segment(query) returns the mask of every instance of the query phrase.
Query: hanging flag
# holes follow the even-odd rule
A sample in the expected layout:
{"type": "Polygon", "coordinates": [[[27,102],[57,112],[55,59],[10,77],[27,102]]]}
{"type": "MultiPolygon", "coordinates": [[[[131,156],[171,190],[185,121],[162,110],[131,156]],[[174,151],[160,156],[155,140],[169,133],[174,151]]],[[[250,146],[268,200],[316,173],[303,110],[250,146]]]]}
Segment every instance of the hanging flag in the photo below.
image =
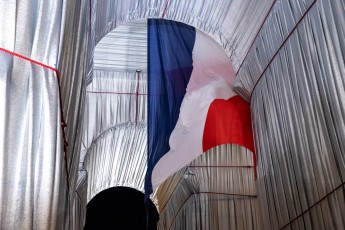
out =
{"type": "Polygon", "coordinates": [[[222,48],[206,34],[192,27],[179,22],[157,19],[148,19],[148,166],[145,181],[145,189],[146,197],[170,176],[209,149],[221,144],[230,143],[239,144],[254,152],[254,148],[249,104],[234,93],[231,86],[235,76],[234,71],[227,56],[222,48]]]}

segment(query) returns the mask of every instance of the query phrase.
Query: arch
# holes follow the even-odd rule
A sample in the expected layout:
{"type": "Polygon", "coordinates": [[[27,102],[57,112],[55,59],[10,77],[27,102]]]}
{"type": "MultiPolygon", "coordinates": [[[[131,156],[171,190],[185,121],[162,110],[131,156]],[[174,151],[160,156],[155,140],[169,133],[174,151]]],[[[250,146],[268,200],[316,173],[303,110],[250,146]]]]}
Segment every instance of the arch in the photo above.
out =
{"type": "Polygon", "coordinates": [[[201,222],[206,226],[217,226],[217,224],[222,223],[219,229],[242,229],[241,222],[249,223],[246,229],[255,229],[258,216],[249,214],[250,213],[256,213],[258,209],[258,201],[256,197],[256,186],[254,176],[254,162],[253,155],[251,151],[237,144],[224,144],[211,149],[206,153],[196,159],[189,165],[179,171],[163,183],[157,192],[159,203],[160,220],[158,224],[158,229],[186,229],[186,227],[198,229],[201,222]],[[193,213],[203,212],[205,216],[211,215],[219,211],[218,207],[221,207],[222,212],[210,218],[201,218],[193,213]],[[224,218],[231,221],[222,222],[224,218]],[[188,224],[184,223],[188,220],[188,224]]]}
{"type": "MultiPolygon", "coordinates": [[[[88,147],[85,156],[85,161],[88,156],[90,151],[91,147],[96,144],[99,140],[110,132],[114,130],[123,128],[125,126],[129,127],[128,126],[132,127],[134,126],[138,126],[135,122],[124,122],[126,123],[122,123],[116,124],[110,127],[104,131],[95,138],[93,140],[89,146],[88,147]]],[[[146,123],[139,123],[139,124],[139,128],[144,128],[143,126],[147,127],[146,126],[146,123]]],[[[84,162],[79,162],[81,163],[85,162],[83,161],[84,162]]]]}
{"type": "MultiPolygon", "coordinates": [[[[111,136],[113,131],[118,131],[117,127],[124,124],[133,124],[133,122],[127,122],[119,125],[117,124],[111,127],[104,131],[93,140],[90,146],[87,151],[85,163],[85,167],[88,171],[90,176],[89,177],[90,181],[88,185],[88,196],[87,200],[89,201],[102,191],[112,186],[124,186],[133,188],[140,191],[143,191],[143,186],[142,188],[137,184],[135,185],[121,181],[121,183],[116,183],[110,181],[112,180],[107,179],[108,181],[103,183],[99,183],[98,178],[94,178],[90,170],[94,170],[98,173],[108,167],[102,164],[98,164],[95,160],[92,160],[93,157],[97,155],[93,154],[91,149],[96,148],[97,144],[101,142],[104,139],[111,136]],[[94,165],[100,165],[95,167],[98,169],[96,171],[94,165]],[[96,184],[98,186],[92,186],[96,184]]],[[[103,32],[106,34],[107,33],[122,23],[115,21],[113,25],[107,24],[106,28],[103,32]],[[107,32],[105,33],[105,31],[109,31],[107,32]]],[[[200,27],[196,26],[191,23],[187,23],[184,21],[178,20],[174,21],[179,21],[195,27],[202,30],[200,27]]],[[[139,18],[134,18],[123,21],[125,22],[134,21],[141,18],[137,17],[139,18]]],[[[96,45],[98,41],[96,37],[95,43],[96,45]]],[[[107,160],[103,160],[101,161],[107,163],[107,160]]],[[[217,41],[212,35],[213,40],[217,41]]],[[[107,178],[104,175],[103,178],[107,178]]],[[[211,36],[209,32],[208,35],[211,36]]],[[[123,132],[129,132],[128,131],[123,132]]],[[[96,157],[99,158],[99,156],[96,157]]],[[[224,50],[224,46],[223,47],[224,50]]]]}
{"type": "Polygon", "coordinates": [[[82,137],[82,146],[79,163],[83,163],[86,156],[91,145],[100,135],[113,127],[126,126],[124,125],[130,126],[137,123],[139,124],[146,121],[145,109],[147,101],[145,93],[146,91],[146,75],[142,74],[139,82],[134,73],[119,73],[111,71],[105,71],[101,72],[98,70],[95,71],[94,80],[88,87],[86,92],[86,101],[84,109],[85,113],[84,126],[82,137]],[[144,94],[138,96],[137,92],[143,92],[144,94]],[[97,107],[94,113],[90,111],[97,107]],[[124,84],[119,84],[119,82],[124,82],[124,84]],[[132,103],[134,99],[137,103],[132,103]]]}
{"type": "MultiPolygon", "coordinates": [[[[172,20],[186,24],[196,28],[206,33],[222,46],[228,55],[229,51],[228,39],[225,32],[223,28],[216,26],[208,21],[204,20],[195,20],[197,17],[194,12],[186,13],[190,16],[184,19],[180,16],[185,14],[183,12],[179,12],[178,16],[174,14],[176,10],[174,9],[167,8],[166,13],[162,18],[163,10],[161,9],[157,9],[157,7],[151,8],[147,6],[139,10],[133,10],[133,12],[128,14],[127,17],[113,18],[109,21],[105,23],[101,29],[95,34],[95,45],[96,47],[100,40],[104,37],[111,31],[115,29],[119,26],[128,23],[140,20],[151,18],[164,19],[168,20],[172,20]]],[[[97,22],[97,16],[96,14],[95,25],[97,22]]],[[[101,3],[106,5],[105,1],[101,3]]],[[[97,13],[97,9],[94,11],[92,11],[97,13]]],[[[108,3],[112,6],[114,4],[108,3]]]]}
{"type": "Polygon", "coordinates": [[[94,46],[108,33],[120,25],[140,19],[151,18],[162,18],[181,22],[192,26],[206,33],[210,36],[222,46],[233,63],[236,70],[243,59],[263,21],[272,4],[273,0],[257,1],[244,1],[236,6],[230,1],[205,2],[175,1],[160,1],[146,0],[138,2],[133,0],[123,1],[118,1],[104,0],[100,1],[94,0],[92,3],[92,27],[94,46]],[[244,31],[238,31],[242,26],[253,31],[251,35],[245,34],[244,31]],[[103,12],[109,12],[105,16],[103,12]]]}
{"type": "Polygon", "coordinates": [[[140,123],[136,124],[132,122],[123,123],[115,125],[105,131],[95,139],[89,149],[83,165],[83,167],[88,173],[87,196],[87,201],[89,201],[98,193],[110,187],[119,186],[123,186],[132,188],[142,192],[144,191],[144,178],[146,167],[146,144],[146,123],[140,123]],[[129,149],[121,143],[131,143],[134,139],[138,140],[136,144],[130,144],[129,149]],[[123,167],[124,165],[129,167],[123,167]]]}
{"type": "MultiPolygon", "coordinates": [[[[94,161],[90,160],[87,160],[89,159],[93,157],[90,153],[91,152],[93,147],[91,146],[95,145],[104,137],[108,135],[108,133],[114,131],[118,125],[114,125],[116,126],[110,128],[99,135],[94,139],[91,145],[88,149],[86,155],[87,155],[87,159],[86,159],[87,163],[88,166],[85,166],[86,168],[89,167],[90,169],[95,167],[91,164],[98,164],[96,163],[91,163],[94,161]]],[[[95,189],[91,190],[88,190],[88,200],[89,200],[96,194],[101,190],[104,189],[108,188],[110,186],[132,186],[129,184],[118,184],[104,183],[106,184],[102,184],[102,186],[95,186],[95,189]]],[[[137,185],[133,186],[133,187],[139,190],[143,190],[144,189],[137,185]]],[[[128,124],[130,124],[130,122],[125,123],[128,124]]],[[[90,176],[90,179],[92,179],[92,176],[90,176]]],[[[91,184],[93,183],[92,181],[91,184]]]]}

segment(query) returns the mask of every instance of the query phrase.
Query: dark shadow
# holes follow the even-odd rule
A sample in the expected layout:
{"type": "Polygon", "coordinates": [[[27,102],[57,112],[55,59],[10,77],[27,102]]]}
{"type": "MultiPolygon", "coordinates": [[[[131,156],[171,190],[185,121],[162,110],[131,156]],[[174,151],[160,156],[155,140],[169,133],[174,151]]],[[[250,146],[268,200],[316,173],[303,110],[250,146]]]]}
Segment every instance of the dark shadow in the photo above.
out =
{"type": "MultiPolygon", "coordinates": [[[[141,192],[131,188],[125,187],[114,187],[103,191],[98,194],[89,202],[87,206],[86,221],[84,229],[87,230],[102,230],[112,229],[137,230],[146,229],[146,214],[144,200],[144,194],[141,192]]],[[[155,206],[150,200],[149,203],[149,210],[150,214],[149,225],[149,229],[156,229],[159,216],[155,206]]]]}

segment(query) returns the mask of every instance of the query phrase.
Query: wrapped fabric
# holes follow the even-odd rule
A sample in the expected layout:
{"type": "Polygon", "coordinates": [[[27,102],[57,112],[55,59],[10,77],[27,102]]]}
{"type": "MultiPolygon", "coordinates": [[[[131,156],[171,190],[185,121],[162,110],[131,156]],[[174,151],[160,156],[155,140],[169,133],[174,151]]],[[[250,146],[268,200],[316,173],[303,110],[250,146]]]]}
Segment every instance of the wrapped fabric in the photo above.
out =
{"type": "MultiPolygon", "coordinates": [[[[263,229],[344,229],[345,204],[343,194],[344,190],[345,160],[345,129],[344,38],[343,23],[345,19],[345,13],[342,1],[335,1],[319,0],[306,4],[300,1],[290,1],[289,7],[283,7],[286,1],[278,1],[276,10],[268,20],[258,43],[259,51],[252,51],[239,73],[241,82],[252,82],[239,89],[248,98],[248,93],[252,93],[251,100],[251,105],[256,146],[258,153],[258,196],[263,229]],[[286,22],[292,12],[297,13],[291,7],[298,3],[303,11],[299,13],[294,25],[288,26],[286,32],[280,31],[276,37],[283,37],[273,46],[277,50],[269,51],[273,41],[264,38],[273,39],[272,35],[267,32],[273,29],[275,20],[273,15],[283,15],[278,17],[280,22],[286,22]],[[270,55],[267,60],[252,58],[262,56],[267,50],[270,55]]],[[[281,23],[278,28],[284,28],[281,23]]]]}
{"type": "Polygon", "coordinates": [[[82,118],[78,111],[82,105],[82,93],[85,70],[87,48],[88,38],[86,28],[89,24],[85,16],[89,11],[89,6],[83,1],[60,1],[56,2],[46,1],[0,1],[0,50],[0,114],[0,188],[1,192],[0,201],[1,210],[0,229],[70,229],[71,210],[74,201],[75,187],[79,157],[78,123],[82,118]],[[67,128],[62,127],[63,123],[67,123],[67,128]],[[75,14],[79,17],[70,17],[75,14]]]}
{"type": "Polygon", "coordinates": [[[1,109],[0,118],[0,189],[1,193],[0,200],[0,229],[56,229],[63,228],[57,223],[63,223],[65,218],[65,208],[67,184],[67,178],[63,156],[63,141],[61,125],[58,83],[56,72],[50,69],[1,50],[0,55],[0,105],[1,109]]]}
{"type": "Polygon", "coordinates": [[[172,176],[162,184],[156,193],[160,214],[160,219],[158,223],[158,229],[260,229],[260,222],[258,210],[258,201],[256,197],[256,185],[254,177],[254,165],[253,154],[241,146],[228,144],[219,146],[212,149],[172,176]]]}
{"type": "MultiPolygon", "coordinates": [[[[197,0],[189,1],[158,1],[154,0],[134,1],[93,0],[91,3],[93,5],[92,18],[93,31],[91,37],[95,45],[107,34],[114,29],[123,24],[145,18],[163,18],[178,21],[195,27],[205,32],[220,44],[232,61],[236,71],[244,58],[255,36],[266,16],[274,0],[269,0],[253,1],[249,0],[233,1],[226,0],[208,1],[201,1],[197,0]]],[[[92,75],[89,75],[88,82],[92,82],[92,75]]]]}
{"type": "Polygon", "coordinates": [[[313,0],[289,0],[285,1],[276,1],[256,38],[245,59],[242,63],[239,70],[238,70],[234,84],[234,88],[236,92],[248,101],[249,101],[252,92],[257,82],[262,75],[262,73],[278,50],[283,42],[289,35],[296,25],[304,16],[305,13],[313,3],[313,0]]]}
{"type": "Polygon", "coordinates": [[[143,192],[144,188],[144,179],[146,168],[146,161],[147,147],[146,142],[147,138],[146,128],[146,124],[140,123],[123,123],[115,126],[106,131],[99,136],[94,141],[89,149],[84,163],[84,167],[88,173],[87,200],[88,202],[96,195],[100,192],[108,188],[118,186],[123,186],[133,188],[139,191],[143,192]]]}
{"type": "Polygon", "coordinates": [[[142,122],[146,122],[147,118],[146,108],[147,106],[147,77],[146,73],[140,73],[139,75],[135,72],[115,72],[111,70],[94,70],[94,79],[91,84],[87,86],[85,108],[85,116],[81,150],[80,161],[82,163],[86,157],[86,153],[94,140],[105,131],[118,124],[142,122]]]}

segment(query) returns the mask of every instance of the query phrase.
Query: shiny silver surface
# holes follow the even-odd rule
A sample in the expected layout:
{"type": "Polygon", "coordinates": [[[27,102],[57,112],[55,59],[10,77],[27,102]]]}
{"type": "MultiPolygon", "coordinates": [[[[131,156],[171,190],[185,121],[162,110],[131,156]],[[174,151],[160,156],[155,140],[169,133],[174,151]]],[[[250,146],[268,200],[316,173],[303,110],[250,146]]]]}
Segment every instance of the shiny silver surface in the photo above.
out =
{"type": "Polygon", "coordinates": [[[181,1],[177,0],[164,1],[148,0],[141,1],[129,0],[116,1],[110,0],[93,0],[93,16],[94,36],[92,38],[96,44],[111,31],[121,25],[141,19],[146,18],[161,18],[179,21],[195,27],[205,32],[215,39],[224,49],[232,61],[235,71],[239,67],[252,43],[274,0],[262,0],[258,1],[242,0],[217,0],[213,1],[197,0],[188,1],[186,0],[181,1]]]}
{"type": "MultiPolygon", "coordinates": [[[[255,88],[251,100],[251,105],[256,148],[258,155],[258,196],[264,229],[340,229],[344,227],[345,206],[344,195],[345,155],[345,107],[344,25],[345,11],[343,1],[317,1],[303,19],[272,61],[255,88]]],[[[248,67],[252,63],[253,59],[248,59],[248,67]]],[[[288,13],[290,9],[283,10],[288,13]]]]}
{"type": "Polygon", "coordinates": [[[160,217],[158,224],[158,229],[259,229],[259,224],[258,201],[256,197],[256,184],[254,176],[254,169],[253,154],[241,146],[228,144],[216,147],[210,150],[192,162],[187,166],[172,176],[160,186],[156,193],[159,207],[160,217]]]}
{"type": "MultiPolygon", "coordinates": [[[[121,184],[142,190],[142,178],[134,176],[144,171],[144,157],[146,110],[146,86],[144,60],[140,59],[137,64],[144,70],[137,92],[138,79],[134,73],[136,60],[124,55],[125,51],[114,52],[115,58],[101,58],[94,64],[95,47],[111,31],[121,25],[148,17],[172,19],[192,25],[206,32],[223,46],[238,73],[234,87],[238,93],[251,103],[253,124],[258,160],[258,177],[256,189],[250,169],[227,169],[201,168],[179,172],[166,182],[152,197],[161,213],[160,229],[188,229],[192,227],[199,229],[281,229],[343,229],[345,212],[344,190],[345,164],[345,92],[344,67],[345,8],[342,0],[274,0],[254,1],[226,0],[208,1],[104,0],[48,1],[0,0],[0,48],[17,53],[22,58],[0,49],[0,229],[82,229],[87,201],[104,188],[121,184]],[[53,68],[59,71],[63,112],[67,123],[66,136],[69,146],[64,154],[58,82],[53,68]],[[236,192],[259,196],[245,199],[235,196],[206,193],[210,191],[216,193],[236,192]],[[110,164],[100,170],[102,162],[110,158],[117,164],[128,165],[120,169],[110,164]],[[112,154],[98,154],[98,149],[104,149],[112,154]],[[96,93],[98,92],[123,92],[128,94],[96,93]],[[260,28],[269,10],[270,12],[260,32],[260,28]]],[[[216,160],[208,155],[191,164],[219,165],[238,161],[227,157],[243,150],[225,149],[221,146],[213,150],[223,157],[216,160]]],[[[131,47],[120,43],[120,35],[115,35],[119,47],[131,47]]]]}

